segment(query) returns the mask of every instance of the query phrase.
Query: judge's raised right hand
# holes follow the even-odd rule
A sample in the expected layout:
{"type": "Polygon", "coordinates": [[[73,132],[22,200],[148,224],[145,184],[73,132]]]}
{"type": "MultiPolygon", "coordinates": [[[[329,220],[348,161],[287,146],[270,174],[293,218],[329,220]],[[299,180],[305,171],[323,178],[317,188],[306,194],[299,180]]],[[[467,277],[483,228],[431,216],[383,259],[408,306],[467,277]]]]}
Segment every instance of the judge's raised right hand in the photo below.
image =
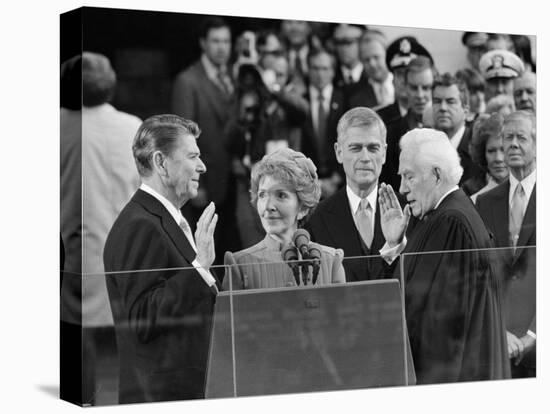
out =
{"type": "Polygon", "coordinates": [[[379,203],[381,211],[381,223],[382,231],[387,242],[390,247],[393,247],[401,243],[408,225],[411,213],[409,205],[406,205],[404,209],[402,210],[399,202],[391,186],[381,182],[379,190],[379,203]]]}
{"type": "Polygon", "coordinates": [[[218,216],[215,212],[215,205],[212,201],[205,209],[198,221],[195,234],[195,238],[197,249],[197,255],[196,259],[203,268],[208,270],[214,261],[215,257],[214,239],[213,237],[215,228],[218,220],[218,216]]]}

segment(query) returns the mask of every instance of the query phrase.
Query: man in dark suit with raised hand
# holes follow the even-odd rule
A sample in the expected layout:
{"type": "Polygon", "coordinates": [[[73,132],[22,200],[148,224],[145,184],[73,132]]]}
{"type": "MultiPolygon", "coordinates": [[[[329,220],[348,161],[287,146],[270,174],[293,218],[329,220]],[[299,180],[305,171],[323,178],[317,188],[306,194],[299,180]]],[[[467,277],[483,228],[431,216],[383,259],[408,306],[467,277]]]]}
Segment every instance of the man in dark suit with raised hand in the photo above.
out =
{"type": "MultiPolygon", "coordinates": [[[[380,210],[378,206],[378,180],[386,155],[386,128],[379,116],[371,109],[364,107],[358,107],[348,111],[340,118],[337,128],[337,141],[334,145],[337,161],[342,164],[346,178],[346,186],[320,204],[309,219],[306,226],[314,241],[336,248],[343,248],[345,257],[377,255],[385,242],[380,225],[380,210]]],[[[383,278],[388,270],[379,257],[369,258],[343,260],[347,282],[383,278]]]]}
{"type": "Polygon", "coordinates": [[[506,324],[509,355],[513,377],[536,377],[536,130],[535,116],[531,112],[517,111],[505,117],[502,133],[505,161],[511,172],[509,179],[490,191],[479,196],[476,203],[481,216],[494,235],[497,247],[511,247],[497,252],[504,287],[506,324]]]}
{"type": "Polygon", "coordinates": [[[172,115],[156,115],[144,121],[137,132],[132,149],[141,180],[140,187],[118,216],[107,238],[104,253],[107,287],[114,318],[120,365],[119,403],[203,398],[212,313],[217,290],[215,277],[208,270],[214,259],[213,235],[217,220],[214,203],[210,203],[199,219],[195,239],[179,208],[198,194],[199,176],[206,171],[196,141],[200,133],[197,123],[172,115]]]}

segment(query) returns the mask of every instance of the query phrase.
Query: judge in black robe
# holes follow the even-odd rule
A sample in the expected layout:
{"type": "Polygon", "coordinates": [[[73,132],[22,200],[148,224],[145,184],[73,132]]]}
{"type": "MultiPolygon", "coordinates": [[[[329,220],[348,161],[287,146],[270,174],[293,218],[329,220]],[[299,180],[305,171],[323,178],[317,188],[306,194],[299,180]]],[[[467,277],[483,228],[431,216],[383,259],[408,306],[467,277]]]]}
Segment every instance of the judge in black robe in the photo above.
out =
{"type": "Polygon", "coordinates": [[[462,170],[457,153],[444,134],[429,129],[414,129],[402,138],[399,172],[402,178],[400,190],[410,204],[402,212],[392,188],[382,184],[380,193],[382,214],[382,224],[388,244],[402,251],[402,263],[407,325],[418,384],[499,379],[510,377],[503,317],[501,310],[501,289],[495,272],[494,253],[489,249],[495,246],[482,220],[468,197],[457,186],[462,170]],[[401,238],[411,213],[419,220],[406,241],[401,238]],[[401,223],[400,231],[392,233],[391,221],[401,223]]]}

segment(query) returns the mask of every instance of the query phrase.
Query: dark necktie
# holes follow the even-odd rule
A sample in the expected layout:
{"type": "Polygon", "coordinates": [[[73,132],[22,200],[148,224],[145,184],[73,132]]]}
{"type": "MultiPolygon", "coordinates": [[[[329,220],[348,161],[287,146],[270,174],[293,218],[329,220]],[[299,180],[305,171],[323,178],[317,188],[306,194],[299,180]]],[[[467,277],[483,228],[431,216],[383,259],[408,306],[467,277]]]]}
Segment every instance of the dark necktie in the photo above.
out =
{"type": "Polygon", "coordinates": [[[324,96],[320,91],[318,95],[317,116],[318,114],[317,132],[320,143],[323,144],[325,140],[326,129],[327,117],[324,104],[324,96]]]}
{"type": "Polygon", "coordinates": [[[229,83],[229,80],[226,74],[226,73],[221,70],[218,70],[217,74],[218,84],[221,90],[228,96],[231,92],[231,87],[229,83]]]}

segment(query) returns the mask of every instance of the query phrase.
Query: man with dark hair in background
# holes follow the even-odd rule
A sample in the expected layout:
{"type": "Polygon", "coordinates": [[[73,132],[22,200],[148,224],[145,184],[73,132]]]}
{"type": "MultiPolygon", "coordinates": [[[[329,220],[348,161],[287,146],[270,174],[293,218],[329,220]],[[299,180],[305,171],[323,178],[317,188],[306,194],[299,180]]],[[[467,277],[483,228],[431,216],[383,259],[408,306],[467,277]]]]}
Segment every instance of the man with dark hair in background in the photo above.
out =
{"type": "Polygon", "coordinates": [[[386,66],[393,75],[393,83],[395,99],[394,103],[378,109],[378,113],[386,125],[399,118],[406,115],[409,107],[405,75],[406,69],[410,61],[419,56],[424,56],[433,62],[432,58],[428,51],[412,36],[405,36],[395,40],[386,48],[386,66]]]}
{"type": "Polygon", "coordinates": [[[466,125],[466,116],[468,112],[469,104],[469,100],[468,91],[465,84],[461,83],[448,72],[435,78],[432,93],[432,105],[434,128],[442,131],[446,134],[454,148],[456,149],[460,157],[460,161],[463,171],[459,184],[460,185],[465,181],[474,176],[480,174],[480,167],[474,163],[469,153],[469,149],[472,133],[470,126],[466,125]]]}
{"type": "Polygon", "coordinates": [[[334,86],[333,82],[336,64],[335,56],[324,50],[319,50],[311,53],[308,60],[310,69],[310,80],[306,96],[310,106],[310,113],[303,127],[302,144],[302,152],[307,156],[311,157],[317,167],[322,190],[322,197],[327,197],[333,194],[341,183],[341,177],[335,155],[332,150],[336,137],[336,127],[339,120],[344,111],[344,95],[342,90],[334,86]]]}
{"type": "Polygon", "coordinates": [[[431,105],[433,83],[436,75],[436,71],[429,57],[421,55],[411,60],[406,67],[404,75],[405,79],[408,105],[409,108],[405,116],[398,118],[387,124],[387,158],[381,174],[380,181],[391,185],[395,188],[399,188],[400,180],[398,173],[399,155],[400,151],[399,146],[399,140],[405,133],[415,128],[422,127],[424,111],[431,105]]]}
{"type": "Polygon", "coordinates": [[[229,64],[231,53],[231,32],[227,22],[218,17],[207,17],[202,23],[199,40],[202,51],[200,59],[177,76],[173,87],[172,102],[173,113],[195,121],[200,125],[202,130],[200,146],[203,157],[209,169],[202,179],[202,185],[197,196],[186,207],[186,214],[195,222],[203,208],[211,201],[215,202],[220,219],[216,239],[217,257],[222,258],[225,251],[234,251],[240,248],[234,217],[235,213],[234,179],[231,173],[229,155],[223,142],[224,130],[231,115],[235,102],[234,85],[229,64]]]}
{"type": "Polygon", "coordinates": [[[389,70],[386,63],[386,40],[382,33],[374,30],[370,30],[365,32],[361,40],[360,47],[360,57],[368,77],[368,81],[372,88],[376,99],[376,103],[375,107],[378,109],[385,107],[394,103],[395,99],[395,94],[393,80],[393,75],[389,70]]]}

